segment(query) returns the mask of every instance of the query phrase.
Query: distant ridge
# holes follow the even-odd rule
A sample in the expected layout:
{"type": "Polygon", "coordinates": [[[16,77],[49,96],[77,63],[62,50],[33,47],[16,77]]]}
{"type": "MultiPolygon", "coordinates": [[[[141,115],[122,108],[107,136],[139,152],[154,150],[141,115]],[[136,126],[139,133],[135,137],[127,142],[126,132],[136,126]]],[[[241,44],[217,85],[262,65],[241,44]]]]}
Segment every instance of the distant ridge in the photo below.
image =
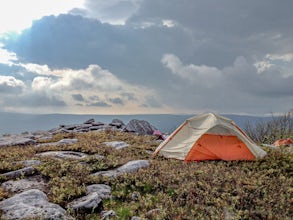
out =
{"type": "MultiPolygon", "coordinates": [[[[30,114],[16,113],[0,112],[0,135],[7,134],[16,134],[28,131],[28,132],[42,130],[47,130],[58,127],[61,124],[72,124],[81,123],[93,117],[97,121],[107,123],[111,122],[115,118],[119,119],[126,123],[132,119],[146,120],[147,121],[163,132],[171,133],[175,129],[185,120],[193,116],[189,114],[184,115],[162,114],[148,114],[126,115],[86,115],[64,114],[30,114]]],[[[247,122],[249,122],[253,124],[258,121],[263,120],[267,121],[272,118],[270,117],[251,116],[243,115],[223,114],[223,116],[230,118],[242,128],[244,127],[247,122]]]]}

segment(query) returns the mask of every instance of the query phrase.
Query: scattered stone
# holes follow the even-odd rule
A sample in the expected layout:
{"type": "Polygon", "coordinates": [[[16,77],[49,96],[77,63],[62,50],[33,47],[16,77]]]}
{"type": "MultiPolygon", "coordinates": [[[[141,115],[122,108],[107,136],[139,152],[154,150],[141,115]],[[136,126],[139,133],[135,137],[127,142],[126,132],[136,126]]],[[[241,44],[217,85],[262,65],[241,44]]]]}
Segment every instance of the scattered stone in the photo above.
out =
{"type": "Polygon", "coordinates": [[[1,187],[5,189],[7,191],[14,193],[18,193],[31,189],[37,189],[42,190],[45,188],[46,184],[42,178],[40,177],[42,176],[40,176],[31,177],[31,178],[16,180],[14,181],[12,180],[2,183],[1,187]]]}
{"type": "Polygon", "coordinates": [[[88,155],[84,153],[72,151],[47,151],[49,152],[45,152],[36,154],[36,156],[49,156],[54,157],[60,159],[82,159],[88,157],[88,155]]]}
{"type": "Polygon", "coordinates": [[[130,219],[133,220],[140,220],[142,218],[135,216],[134,216],[130,219]]]}
{"type": "Polygon", "coordinates": [[[110,198],[111,196],[111,187],[107,185],[103,184],[95,184],[87,186],[87,194],[96,193],[98,193],[102,200],[103,199],[110,198]]]}
{"type": "Polygon", "coordinates": [[[117,217],[116,212],[112,210],[108,210],[110,211],[102,211],[101,214],[102,216],[102,220],[109,220],[111,216],[112,217],[117,217]]]}
{"type": "Polygon", "coordinates": [[[129,146],[130,145],[122,141],[113,141],[109,142],[104,142],[102,143],[108,146],[115,148],[117,150],[124,148],[129,146]]]}
{"type": "Polygon", "coordinates": [[[26,167],[15,171],[12,171],[2,174],[1,175],[7,178],[12,179],[18,178],[22,176],[29,176],[35,174],[36,171],[34,167],[28,166],[30,167],[26,167]]]}
{"type": "Polygon", "coordinates": [[[69,145],[72,145],[77,143],[78,141],[78,139],[63,139],[61,140],[57,141],[59,142],[54,142],[44,143],[36,145],[36,147],[51,146],[69,145]]]}
{"type": "Polygon", "coordinates": [[[13,135],[11,136],[4,136],[0,138],[0,147],[7,146],[26,145],[32,145],[36,143],[36,141],[30,138],[28,138],[21,136],[17,135],[13,135]]]}
{"type": "Polygon", "coordinates": [[[16,195],[8,199],[4,200],[0,202],[0,208],[2,211],[2,219],[29,219],[33,218],[44,219],[70,219],[66,215],[66,211],[57,204],[49,203],[46,194],[41,191],[37,189],[33,189],[26,191],[16,195]]]}
{"type": "Polygon", "coordinates": [[[159,215],[161,210],[158,208],[150,210],[144,215],[148,218],[155,219],[157,219],[156,216],[159,215]]]}
{"type": "Polygon", "coordinates": [[[142,120],[132,119],[127,125],[125,129],[126,131],[130,132],[134,132],[140,135],[152,135],[155,130],[158,130],[148,122],[144,120],[142,120]]]}
{"type": "Polygon", "coordinates": [[[111,196],[111,187],[107,185],[103,184],[95,184],[87,187],[87,195],[83,197],[77,199],[68,204],[68,207],[74,210],[75,212],[80,213],[88,213],[97,212],[101,211],[102,207],[102,203],[103,199],[110,198],[111,196]]]}
{"type": "Polygon", "coordinates": [[[134,172],[142,168],[148,167],[150,164],[148,160],[133,160],[135,161],[130,161],[118,168],[113,170],[105,171],[100,171],[96,173],[95,173],[91,175],[98,176],[100,175],[112,178],[114,178],[125,173],[129,173],[134,172]]]}

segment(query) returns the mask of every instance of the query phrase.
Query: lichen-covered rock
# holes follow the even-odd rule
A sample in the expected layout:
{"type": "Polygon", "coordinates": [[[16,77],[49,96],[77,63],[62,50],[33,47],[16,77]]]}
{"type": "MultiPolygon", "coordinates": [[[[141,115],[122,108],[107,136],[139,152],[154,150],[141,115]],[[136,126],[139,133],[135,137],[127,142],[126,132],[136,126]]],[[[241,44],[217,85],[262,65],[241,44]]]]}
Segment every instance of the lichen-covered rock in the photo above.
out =
{"type": "Polygon", "coordinates": [[[2,219],[11,219],[15,220],[22,219],[29,219],[33,218],[44,219],[71,219],[66,215],[66,211],[57,204],[49,203],[46,194],[41,191],[37,189],[33,189],[26,191],[16,195],[8,199],[4,200],[0,202],[0,208],[2,212],[2,219]]]}

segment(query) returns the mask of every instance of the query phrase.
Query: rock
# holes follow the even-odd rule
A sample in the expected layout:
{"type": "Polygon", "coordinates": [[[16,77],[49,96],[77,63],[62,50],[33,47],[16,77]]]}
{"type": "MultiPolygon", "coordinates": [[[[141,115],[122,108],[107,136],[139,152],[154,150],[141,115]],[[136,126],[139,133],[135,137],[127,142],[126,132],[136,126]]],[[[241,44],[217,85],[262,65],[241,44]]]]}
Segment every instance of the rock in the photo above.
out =
{"type": "Polygon", "coordinates": [[[130,219],[133,220],[140,220],[142,218],[135,216],[134,216],[130,219]]]}
{"type": "Polygon", "coordinates": [[[39,160],[24,160],[26,161],[22,161],[23,165],[26,167],[32,166],[36,166],[41,164],[41,161],[39,160]]]}
{"type": "Polygon", "coordinates": [[[118,128],[122,128],[126,126],[125,125],[123,121],[119,119],[113,119],[111,123],[108,125],[113,126],[114,126],[118,128]]]}
{"type": "Polygon", "coordinates": [[[149,166],[150,164],[148,160],[133,160],[135,161],[130,161],[125,164],[117,169],[117,171],[121,173],[125,173],[134,172],[141,168],[144,168],[149,166]]]}
{"type": "Polygon", "coordinates": [[[148,218],[153,219],[157,219],[156,216],[160,214],[161,210],[158,208],[150,210],[144,215],[148,218]]]}
{"type": "Polygon", "coordinates": [[[28,176],[34,174],[36,172],[35,168],[34,168],[30,166],[28,167],[27,167],[14,171],[12,171],[2,174],[1,175],[7,178],[12,179],[18,178],[22,176],[28,176]]]}
{"type": "Polygon", "coordinates": [[[144,120],[142,120],[132,119],[127,125],[125,129],[125,130],[129,132],[133,132],[137,133],[141,135],[152,135],[155,130],[158,130],[148,122],[144,120]]]}
{"type": "Polygon", "coordinates": [[[92,124],[96,121],[92,118],[88,120],[83,123],[84,124],[92,124]]]}
{"type": "Polygon", "coordinates": [[[107,185],[103,184],[95,184],[87,187],[87,195],[83,197],[77,199],[68,204],[68,207],[79,213],[88,213],[97,212],[101,210],[102,208],[102,203],[103,199],[110,198],[111,196],[111,187],[107,185]]]}
{"type": "Polygon", "coordinates": [[[110,198],[111,196],[111,187],[107,185],[103,184],[95,184],[87,186],[87,194],[96,193],[98,193],[102,200],[103,199],[110,198]]]}
{"type": "Polygon", "coordinates": [[[88,155],[84,153],[72,151],[47,151],[49,152],[45,152],[36,154],[36,156],[49,156],[54,157],[60,159],[82,159],[88,157],[88,155]]]}
{"type": "Polygon", "coordinates": [[[124,148],[129,146],[130,145],[122,141],[113,141],[109,142],[104,142],[102,143],[108,146],[115,148],[116,150],[124,148]]]}
{"type": "Polygon", "coordinates": [[[110,211],[102,211],[101,214],[102,216],[102,220],[109,220],[111,216],[112,217],[117,217],[116,212],[112,210],[108,210],[110,211]]]}
{"type": "Polygon", "coordinates": [[[100,196],[96,193],[92,193],[88,195],[77,199],[69,203],[68,206],[71,209],[75,211],[75,213],[86,213],[99,212],[102,208],[102,200],[100,196]]]}
{"type": "Polygon", "coordinates": [[[26,145],[32,145],[36,144],[36,141],[30,138],[27,138],[22,136],[16,135],[12,135],[14,136],[9,136],[1,137],[0,140],[0,147],[7,146],[26,145]]]}
{"type": "Polygon", "coordinates": [[[70,219],[66,215],[66,211],[57,204],[49,203],[46,194],[41,191],[37,189],[33,189],[26,191],[16,195],[8,199],[4,200],[0,202],[0,208],[3,212],[2,217],[4,219],[15,219],[13,220],[22,219],[29,219],[33,218],[44,219],[70,219]]]}
{"type": "Polygon", "coordinates": [[[14,181],[12,180],[2,183],[1,187],[8,191],[15,193],[19,193],[30,189],[37,189],[42,190],[44,189],[46,185],[43,179],[39,176],[37,177],[33,177],[25,179],[16,180],[14,181]]]}
{"type": "Polygon", "coordinates": [[[36,147],[51,146],[67,145],[72,145],[78,142],[78,139],[62,139],[57,142],[54,142],[44,143],[36,145],[36,147]]]}
{"type": "Polygon", "coordinates": [[[148,160],[133,160],[135,161],[130,161],[118,168],[113,170],[105,171],[100,171],[96,173],[95,173],[91,175],[98,176],[100,175],[112,178],[116,177],[125,173],[129,173],[134,172],[142,168],[148,167],[150,164],[148,160]]]}

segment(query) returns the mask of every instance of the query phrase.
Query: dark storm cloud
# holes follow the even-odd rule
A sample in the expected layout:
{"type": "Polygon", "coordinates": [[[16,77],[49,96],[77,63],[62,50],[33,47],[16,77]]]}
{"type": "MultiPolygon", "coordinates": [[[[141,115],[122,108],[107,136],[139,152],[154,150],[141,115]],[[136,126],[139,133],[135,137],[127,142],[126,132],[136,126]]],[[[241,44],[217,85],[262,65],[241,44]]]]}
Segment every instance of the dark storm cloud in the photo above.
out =
{"type": "Polygon", "coordinates": [[[72,94],[72,98],[77,101],[85,101],[82,95],[80,94],[72,94]]]}

